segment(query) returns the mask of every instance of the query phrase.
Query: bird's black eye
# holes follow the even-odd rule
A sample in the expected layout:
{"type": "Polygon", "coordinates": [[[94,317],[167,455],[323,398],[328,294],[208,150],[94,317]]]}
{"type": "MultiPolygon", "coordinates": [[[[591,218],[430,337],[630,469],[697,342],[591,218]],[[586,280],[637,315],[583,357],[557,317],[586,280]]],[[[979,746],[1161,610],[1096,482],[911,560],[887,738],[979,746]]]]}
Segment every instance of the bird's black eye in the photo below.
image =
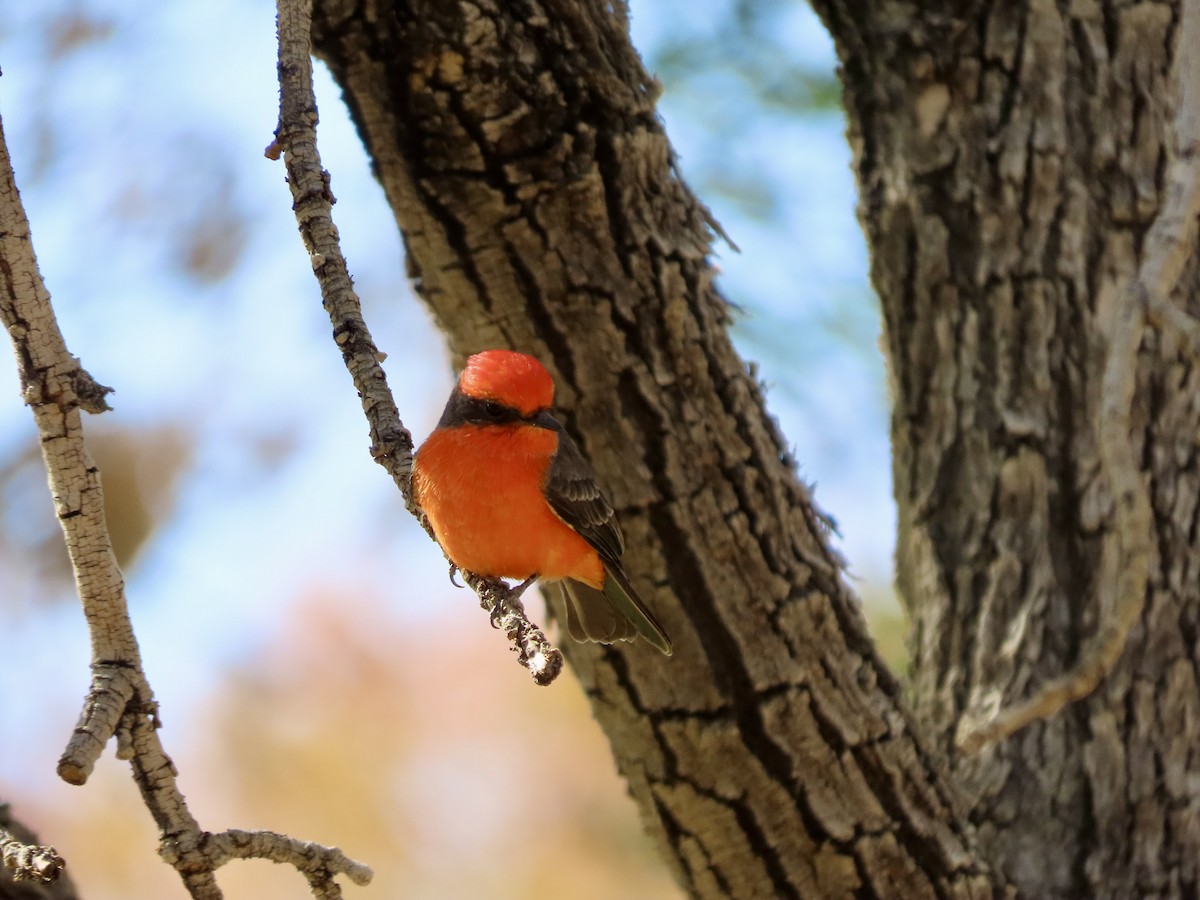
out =
{"type": "Polygon", "coordinates": [[[483,398],[472,398],[464,397],[457,415],[457,422],[472,422],[477,424],[500,425],[516,422],[520,419],[520,415],[516,410],[497,401],[483,398]]]}

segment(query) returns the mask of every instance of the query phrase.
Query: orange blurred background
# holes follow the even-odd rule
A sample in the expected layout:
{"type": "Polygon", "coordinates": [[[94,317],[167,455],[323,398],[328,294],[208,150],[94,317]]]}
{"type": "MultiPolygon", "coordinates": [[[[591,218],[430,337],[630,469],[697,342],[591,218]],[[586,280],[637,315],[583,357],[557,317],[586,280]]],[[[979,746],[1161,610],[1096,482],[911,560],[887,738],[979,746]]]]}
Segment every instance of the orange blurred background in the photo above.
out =
{"type": "MultiPolygon", "coordinates": [[[[207,829],[262,828],[338,846],[376,871],[373,884],[362,890],[342,880],[347,896],[416,898],[565,896],[585,900],[682,897],[641,830],[635,810],[576,683],[567,675],[550,688],[537,688],[514,662],[502,634],[491,630],[481,609],[475,627],[441,635],[436,628],[402,623],[369,588],[353,584],[316,587],[298,602],[274,641],[252,663],[233,668],[200,709],[164,708],[165,738],[193,812],[207,829]]],[[[67,858],[72,876],[86,898],[186,898],[176,874],[156,859],[156,832],[124,765],[109,751],[87,786],[0,784],[0,794],[67,858]]],[[[220,871],[219,881],[229,898],[306,897],[307,887],[294,870],[260,861],[232,862],[220,871]]]]}

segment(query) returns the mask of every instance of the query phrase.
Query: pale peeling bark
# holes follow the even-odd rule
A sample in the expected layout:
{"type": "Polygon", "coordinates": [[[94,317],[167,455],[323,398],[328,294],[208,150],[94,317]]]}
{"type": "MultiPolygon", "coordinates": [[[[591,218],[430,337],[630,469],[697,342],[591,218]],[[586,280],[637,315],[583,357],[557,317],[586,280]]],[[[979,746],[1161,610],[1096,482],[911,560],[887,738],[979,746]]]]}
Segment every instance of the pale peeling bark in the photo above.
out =
{"type": "MultiPolygon", "coordinates": [[[[1131,415],[1135,460],[1144,473],[1154,522],[1144,610],[1119,661],[1094,695],[974,759],[957,758],[951,744],[961,721],[989,716],[1070,670],[1112,613],[1121,576],[1112,493],[1097,440],[1105,365],[1124,290],[1144,262],[1146,233],[1163,206],[1167,168],[1175,159],[1176,65],[1199,48],[1180,39],[1180,3],[961,3],[924,14],[910,3],[815,2],[837,39],[862,199],[860,212],[873,252],[872,275],[882,301],[895,402],[892,426],[896,491],[900,511],[899,584],[913,618],[914,692],[922,719],[932,728],[971,798],[971,813],[987,855],[1030,897],[1194,897],[1200,890],[1200,694],[1197,690],[1200,488],[1196,435],[1200,420],[1200,366],[1173,330],[1148,329],[1141,343],[1131,415]]],[[[1195,314],[1199,274],[1194,256],[1186,262],[1171,301],[1195,314]]]]}
{"type": "Polygon", "coordinates": [[[711,284],[709,216],[674,173],[671,151],[653,108],[657,89],[633,52],[620,11],[600,2],[327,3],[316,6],[316,46],[341,84],[404,234],[413,280],[447,334],[456,358],[486,347],[513,347],[538,354],[555,372],[564,421],[587,453],[625,526],[629,571],[674,638],[676,655],[668,660],[646,646],[564,645],[647,823],[685,888],[696,897],[992,897],[993,879],[976,859],[947,787],[914,735],[896,682],[879,661],[783,437],[764,408],[760,387],[728,342],[728,308],[711,284]]]}

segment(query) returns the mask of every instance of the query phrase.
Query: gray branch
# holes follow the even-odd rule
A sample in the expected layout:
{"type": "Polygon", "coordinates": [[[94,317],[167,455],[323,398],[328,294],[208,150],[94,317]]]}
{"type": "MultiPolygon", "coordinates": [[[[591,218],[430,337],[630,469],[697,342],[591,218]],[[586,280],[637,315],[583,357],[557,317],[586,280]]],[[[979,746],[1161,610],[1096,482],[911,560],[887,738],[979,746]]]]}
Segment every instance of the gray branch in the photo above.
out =
{"type": "MultiPolygon", "coordinates": [[[[118,756],[130,761],[136,783],[161,832],[160,854],[176,868],[194,900],[221,900],[214,873],[228,858],[250,855],[298,865],[318,898],[341,896],[332,878],[343,871],[359,884],[370,880],[370,869],[346,859],[340,851],[297,842],[271,833],[241,833],[246,853],[232,854],[200,828],[177,785],[177,771],[159,739],[158,707],[144,671],[106,521],[99,473],[84,444],[80,410],[103,412],[108,389],[98,384],[68,351],[38,267],[0,121],[0,317],[13,343],[24,399],[33,411],[57,514],[64,534],[92,644],[92,679],[80,718],[58,765],[59,775],[72,784],[84,785],[108,740],[118,736],[118,756]]],[[[0,832],[5,862],[25,878],[53,879],[63,866],[53,849],[22,844],[6,832],[0,832]]]]}
{"type": "MultiPolygon", "coordinates": [[[[370,427],[372,457],[391,474],[409,510],[433,538],[432,532],[411,490],[413,442],[410,432],[404,427],[381,364],[385,357],[374,344],[351,280],[333,219],[329,173],[323,169],[316,141],[317,108],[312,83],[311,48],[312,0],[278,0],[280,116],[274,142],[265,149],[269,159],[284,158],[299,228],[333,328],[333,336],[360,397],[370,427]]],[[[521,665],[528,669],[537,684],[550,684],[562,669],[562,655],[528,618],[520,602],[510,602],[514,591],[501,581],[465,572],[464,579],[476,591],[483,607],[509,639],[521,665]]]]}

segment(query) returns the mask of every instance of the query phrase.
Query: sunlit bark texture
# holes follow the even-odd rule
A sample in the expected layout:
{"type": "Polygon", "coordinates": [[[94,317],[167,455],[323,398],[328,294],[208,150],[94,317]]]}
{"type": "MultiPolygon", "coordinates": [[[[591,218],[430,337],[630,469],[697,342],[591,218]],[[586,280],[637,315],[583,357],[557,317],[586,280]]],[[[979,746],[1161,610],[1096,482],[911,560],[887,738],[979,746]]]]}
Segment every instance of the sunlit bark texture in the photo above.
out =
{"type": "MultiPolygon", "coordinates": [[[[900,511],[899,582],[913,620],[914,692],[919,713],[965,789],[984,854],[1030,897],[1195,897],[1200,857],[1200,696],[1197,691],[1198,539],[1200,368],[1171,332],[1148,328],[1140,350],[1131,421],[1136,454],[1149,486],[1154,519],[1149,582],[1143,614],[1116,668],[1092,697],[973,760],[956,759],[950,749],[958,722],[1023,698],[1070,667],[1107,613],[1097,598],[1116,576],[1103,549],[1113,530],[1113,505],[1095,437],[1105,356],[1121,290],[1142,263],[1145,233],[1165,201],[1165,171],[1173,159],[1177,97],[1174,66],[1200,49],[1180,39],[1181,3],[1007,2],[918,5],[816,0],[837,42],[861,196],[860,216],[873,252],[872,276],[882,302],[895,405],[892,425],[895,486],[900,511]]],[[[1193,257],[1171,301],[1195,313],[1198,280],[1193,257]]]]}
{"type": "Polygon", "coordinates": [[[914,735],[897,683],[877,659],[783,437],[765,411],[758,383],[728,342],[728,309],[712,284],[709,217],[678,177],[654,105],[658,90],[630,46],[620,7],[596,1],[368,3],[318,2],[315,46],[340,82],[405,238],[413,282],[443,328],[457,359],[485,347],[507,346],[536,353],[557,376],[562,417],[589,457],[623,521],[633,579],[672,634],[677,652],[669,660],[646,646],[563,646],[586,689],[646,823],[683,885],[698,897],[990,897],[993,877],[977,862],[946,785],[914,735]]]}

